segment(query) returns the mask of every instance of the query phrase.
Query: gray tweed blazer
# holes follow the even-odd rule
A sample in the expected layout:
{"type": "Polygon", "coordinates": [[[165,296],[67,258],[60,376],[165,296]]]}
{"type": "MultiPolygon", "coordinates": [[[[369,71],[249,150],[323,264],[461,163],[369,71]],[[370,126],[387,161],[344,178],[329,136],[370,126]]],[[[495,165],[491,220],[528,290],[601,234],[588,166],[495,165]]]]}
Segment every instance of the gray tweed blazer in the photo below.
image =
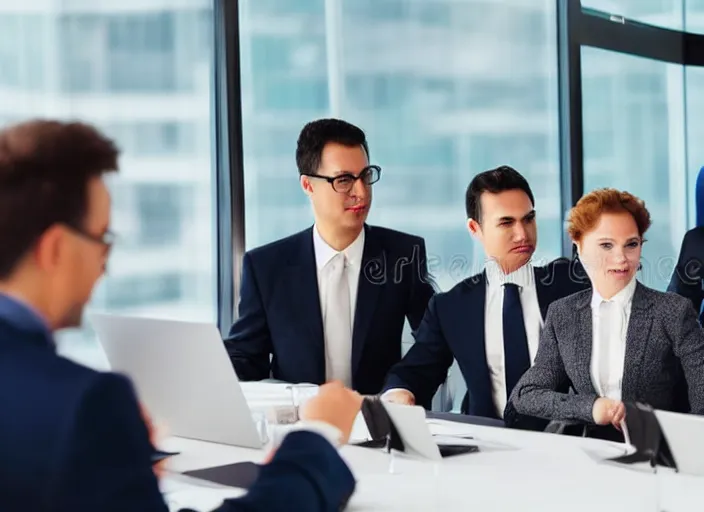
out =
{"type": "MultiPolygon", "coordinates": [[[[697,320],[697,315],[690,301],[676,294],[659,292],[637,283],[632,302],[631,314],[627,331],[622,393],[622,401],[636,401],[648,404],[656,409],[681,410],[680,404],[686,403],[687,388],[691,413],[704,414],[704,333],[697,320]],[[686,388],[682,385],[683,377],[686,381],[686,388]]],[[[593,422],[592,406],[598,396],[591,382],[592,322],[591,299],[592,289],[583,291],[553,302],[549,308],[534,365],[525,373],[513,390],[510,401],[519,413],[547,419],[593,422]],[[553,391],[570,382],[576,393],[569,394],[553,391]]]]}

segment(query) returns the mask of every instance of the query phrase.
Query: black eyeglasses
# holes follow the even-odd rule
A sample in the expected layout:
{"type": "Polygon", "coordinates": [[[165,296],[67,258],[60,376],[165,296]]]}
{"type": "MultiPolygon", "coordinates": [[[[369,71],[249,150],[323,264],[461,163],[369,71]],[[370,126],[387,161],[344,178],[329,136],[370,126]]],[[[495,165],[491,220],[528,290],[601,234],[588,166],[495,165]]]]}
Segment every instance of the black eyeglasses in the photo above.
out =
{"type": "Polygon", "coordinates": [[[88,241],[101,245],[105,248],[106,252],[110,251],[116,239],[116,235],[112,231],[108,230],[99,235],[94,234],[87,231],[83,228],[67,224],[66,226],[73,232],[88,241]]]}
{"type": "Polygon", "coordinates": [[[356,176],[351,173],[346,173],[332,177],[309,173],[303,174],[306,176],[323,179],[329,182],[335,191],[341,193],[349,193],[357,180],[362,179],[365,185],[371,185],[380,180],[381,168],[376,165],[371,165],[366,167],[356,176]]]}

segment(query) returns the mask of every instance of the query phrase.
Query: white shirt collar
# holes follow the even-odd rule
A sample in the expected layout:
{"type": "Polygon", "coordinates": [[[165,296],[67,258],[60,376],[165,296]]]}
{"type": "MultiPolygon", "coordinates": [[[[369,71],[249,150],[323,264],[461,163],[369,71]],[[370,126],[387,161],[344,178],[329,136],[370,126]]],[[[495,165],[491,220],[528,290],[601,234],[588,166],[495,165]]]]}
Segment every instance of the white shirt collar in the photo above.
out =
{"type": "Polygon", "coordinates": [[[344,253],[349,265],[359,265],[362,260],[365,238],[365,229],[362,229],[357,238],[346,248],[342,251],[337,251],[331,247],[328,243],[324,241],[318,230],[317,225],[314,225],[313,234],[314,247],[316,262],[316,266],[318,270],[322,269],[328,262],[340,252],[344,253]]]}
{"type": "Polygon", "coordinates": [[[594,287],[593,290],[591,305],[593,308],[598,306],[603,302],[613,302],[623,307],[627,305],[632,301],[635,291],[637,279],[636,281],[635,275],[628,284],[619,292],[610,299],[609,300],[602,298],[594,287]]]}
{"type": "Polygon", "coordinates": [[[509,274],[505,274],[498,263],[494,260],[490,260],[485,263],[485,268],[488,284],[493,287],[496,286],[500,287],[505,284],[515,284],[522,288],[529,288],[534,286],[535,274],[531,263],[527,263],[509,274]]]}

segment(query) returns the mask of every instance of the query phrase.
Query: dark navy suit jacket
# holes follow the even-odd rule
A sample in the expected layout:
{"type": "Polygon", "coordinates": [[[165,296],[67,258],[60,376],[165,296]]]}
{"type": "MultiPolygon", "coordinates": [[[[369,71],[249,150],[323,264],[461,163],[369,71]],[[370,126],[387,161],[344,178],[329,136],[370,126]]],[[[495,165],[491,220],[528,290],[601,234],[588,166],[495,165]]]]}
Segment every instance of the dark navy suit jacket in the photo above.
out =
{"type": "MultiPolygon", "coordinates": [[[[427,407],[440,384],[444,382],[454,357],[457,361],[467,385],[468,393],[462,413],[491,418],[497,418],[486,354],[484,328],[485,320],[486,276],[482,273],[460,282],[447,292],[434,296],[420,326],[415,335],[416,341],[402,361],[391,370],[384,389],[401,388],[408,389],[415,395],[417,403],[427,407]]],[[[566,259],[558,259],[543,267],[534,267],[538,301],[542,315],[545,319],[548,307],[553,301],[581,290],[590,285],[580,264],[566,259]]]]}
{"type": "Polygon", "coordinates": [[[684,237],[677,264],[667,290],[676,293],[689,299],[694,307],[699,317],[700,324],[704,325],[704,315],[701,311],[704,300],[704,227],[697,227],[688,231],[684,237]]]}
{"type": "MultiPolygon", "coordinates": [[[[0,294],[0,467],[0,509],[4,512],[24,511],[43,512],[126,511],[163,512],[167,510],[151,467],[152,447],[132,388],[127,378],[114,374],[96,372],[58,356],[55,352],[52,337],[37,315],[27,307],[0,294]]],[[[287,436],[270,465],[264,466],[257,482],[245,497],[225,502],[220,511],[227,512],[259,510],[286,511],[294,509],[322,511],[339,510],[352,493],[355,483],[349,470],[330,443],[317,434],[301,431],[287,436]]]]}
{"type": "MultiPolygon", "coordinates": [[[[248,252],[244,255],[238,319],[233,325],[225,343],[238,377],[242,380],[262,380],[270,377],[292,383],[306,382],[320,384],[325,382],[325,345],[318,287],[312,227],[299,233],[248,252]]],[[[352,387],[362,394],[375,394],[381,391],[384,380],[390,368],[401,359],[401,345],[403,328],[406,317],[414,331],[418,326],[434,290],[427,274],[425,242],[422,238],[384,228],[365,225],[365,238],[353,329],[352,352],[352,387]]]]}

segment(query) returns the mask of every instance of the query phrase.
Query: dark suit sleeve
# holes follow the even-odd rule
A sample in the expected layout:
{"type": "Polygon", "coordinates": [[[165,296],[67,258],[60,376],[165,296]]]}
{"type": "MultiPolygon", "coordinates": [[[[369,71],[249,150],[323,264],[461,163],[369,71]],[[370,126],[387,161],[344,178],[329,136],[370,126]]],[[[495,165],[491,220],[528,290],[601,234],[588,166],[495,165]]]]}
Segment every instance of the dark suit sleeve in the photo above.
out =
{"type": "Polygon", "coordinates": [[[238,377],[241,381],[252,381],[270,378],[270,355],[272,351],[272,345],[264,307],[250,255],[246,253],[243,259],[243,264],[238,314],[238,318],[232,326],[228,336],[224,341],[226,348],[238,377]]]}
{"type": "Polygon", "coordinates": [[[424,239],[420,238],[417,241],[419,258],[417,264],[413,267],[418,269],[413,278],[411,293],[409,299],[406,315],[412,330],[415,333],[420,325],[431,298],[435,292],[432,279],[428,272],[427,255],[424,239]]]}
{"type": "Polygon", "coordinates": [[[425,314],[415,334],[415,342],[403,359],[392,368],[388,376],[384,391],[395,388],[407,389],[413,393],[418,404],[429,405],[437,389],[445,380],[453,359],[453,355],[445,339],[437,313],[437,296],[431,298],[425,314]]]}
{"type": "Polygon", "coordinates": [[[704,415],[704,332],[698,322],[696,313],[692,307],[683,301],[676,319],[677,331],[673,337],[673,352],[680,360],[688,388],[691,412],[695,414],[704,415]]]}
{"type": "MultiPolygon", "coordinates": [[[[512,393],[510,401],[517,412],[521,414],[552,420],[573,420],[587,422],[592,422],[592,408],[597,395],[569,394],[558,391],[566,388],[566,384],[569,380],[559,350],[555,326],[560,316],[556,315],[552,305],[548,310],[545,326],[541,333],[538,350],[534,365],[524,373],[512,393]]],[[[578,340],[566,340],[571,343],[578,340]]]]}
{"type": "Polygon", "coordinates": [[[258,479],[246,495],[240,498],[226,501],[216,512],[239,512],[250,511],[285,512],[303,510],[314,512],[324,512],[343,509],[355,489],[355,481],[353,475],[333,446],[321,436],[311,432],[299,431],[288,434],[271,462],[263,467],[258,479]]]}
{"type": "Polygon", "coordinates": [[[166,512],[167,508],[161,496],[151,463],[152,447],[132,387],[125,378],[112,374],[98,374],[87,388],[78,406],[75,417],[69,420],[63,447],[63,456],[59,458],[61,479],[57,484],[57,497],[51,501],[57,510],[99,510],[105,512],[135,510],[147,512],[166,512]]]}
{"type": "Polygon", "coordinates": [[[702,257],[704,257],[704,240],[701,240],[701,236],[699,231],[695,229],[686,233],[683,240],[678,261],[669,283],[668,290],[689,299],[694,307],[695,311],[699,314],[704,296],[704,292],[702,289],[702,257]]]}

